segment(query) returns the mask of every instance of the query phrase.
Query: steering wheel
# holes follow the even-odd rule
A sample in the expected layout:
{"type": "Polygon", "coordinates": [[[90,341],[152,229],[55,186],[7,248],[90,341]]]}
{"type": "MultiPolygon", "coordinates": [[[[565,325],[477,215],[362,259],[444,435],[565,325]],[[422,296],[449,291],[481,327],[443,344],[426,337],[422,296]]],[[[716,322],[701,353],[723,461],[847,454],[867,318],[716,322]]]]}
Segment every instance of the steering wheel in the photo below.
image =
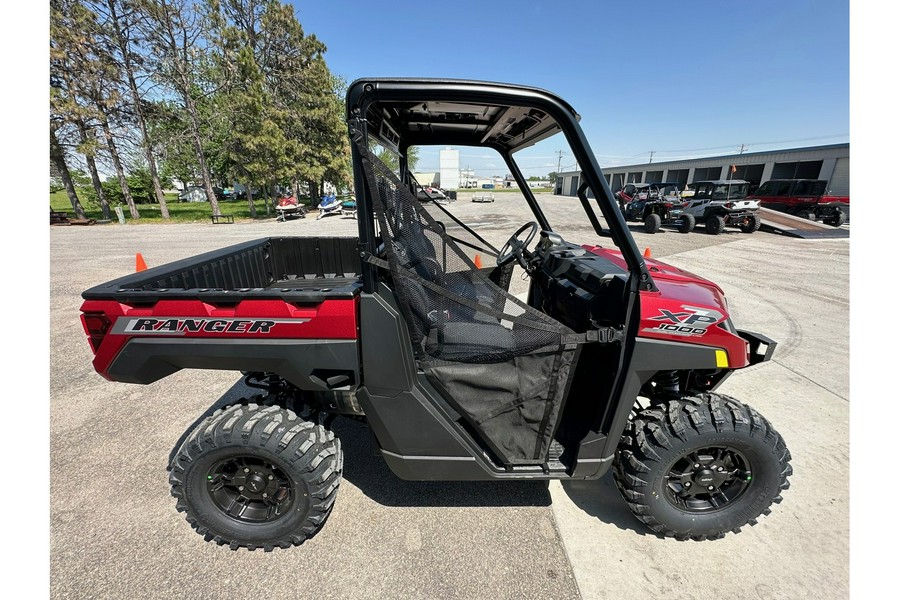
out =
{"type": "Polygon", "coordinates": [[[497,265],[501,267],[506,265],[516,259],[524,269],[529,270],[529,261],[533,255],[526,249],[540,229],[539,223],[531,221],[522,226],[514,233],[503,247],[497,257],[497,265]],[[531,228],[525,240],[520,240],[519,236],[529,228],[531,228]]]}

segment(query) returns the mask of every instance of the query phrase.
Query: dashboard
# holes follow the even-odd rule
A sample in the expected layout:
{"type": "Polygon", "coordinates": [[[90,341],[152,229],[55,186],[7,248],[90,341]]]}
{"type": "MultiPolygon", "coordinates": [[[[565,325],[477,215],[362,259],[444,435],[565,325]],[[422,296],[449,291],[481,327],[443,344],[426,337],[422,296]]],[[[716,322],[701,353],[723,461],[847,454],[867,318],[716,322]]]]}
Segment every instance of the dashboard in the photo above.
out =
{"type": "Polygon", "coordinates": [[[579,246],[566,242],[556,232],[541,231],[533,259],[534,268],[528,303],[579,333],[598,326],[613,326],[624,324],[627,304],[628,271],[605,258],[592,253],[579,246]]]}

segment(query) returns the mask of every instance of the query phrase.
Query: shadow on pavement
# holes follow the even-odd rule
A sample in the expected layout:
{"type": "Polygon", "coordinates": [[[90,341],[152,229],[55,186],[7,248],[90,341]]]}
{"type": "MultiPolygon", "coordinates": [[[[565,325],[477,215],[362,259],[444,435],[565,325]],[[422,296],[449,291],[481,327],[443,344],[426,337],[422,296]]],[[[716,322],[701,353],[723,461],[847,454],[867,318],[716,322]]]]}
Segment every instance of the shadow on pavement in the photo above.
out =
{"type": "Polygon", "coordinates": [[[616,487],[611,472],[596,480],[585,480],[563,481],[562,488],[574,504],[587,514],[598,519],[602,522],[611,524],[621,529],[635,532],[641,535],[657,535],[648,529],[633,515],[616,487]]]}
{"type": "Polygon", "coordinates": [[[345,455],[343,477],[358,487],[363,494],[381,505],[411,507],[462,507],[549,506],[551,501],[547,481],[405,481],[395,475],[376,451],[374,440],[367,425],[338,417],[333,426],[334,433],[340,438],[345,455]]]}
{"type": "MultiPolygon", "coordinates": [[[[377,447],[368,426],[361,422],[339,417],[334,422],[332,428],[341,441],[344,457],[343,478],[359,488],[362,493],[372,500],[382,505],[404,507],[462,507],[547,506],[551,504],[548,482],[544,481],[455,481],[447,482],[441,481],[427,482],[402,480],[393,473],[377,451],[377,447]]],[[[170,451],[169,464],[173,459],[177,450],[197,425],[217,410],[260,392],[238,381],[187,428],[170,451]]]]}

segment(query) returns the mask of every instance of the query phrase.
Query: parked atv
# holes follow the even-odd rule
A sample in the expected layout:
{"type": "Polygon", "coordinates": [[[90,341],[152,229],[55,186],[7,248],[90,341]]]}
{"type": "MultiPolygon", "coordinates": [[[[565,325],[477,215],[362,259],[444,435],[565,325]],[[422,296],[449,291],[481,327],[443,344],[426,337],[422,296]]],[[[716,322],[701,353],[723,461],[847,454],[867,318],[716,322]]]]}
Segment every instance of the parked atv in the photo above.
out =
{"type": "Polygon", "coordinates": [[[726,227],[737,227],[744,233],[752,233],[760,229],[759,201],[747,199],[749,182],[741,180],[716,180],[695,182],[690,185],[694,192],[684,206],[684,212],[693,216],[699,222],[704,223],[707,233],[717,235],[723,232],[726,227]]]}
{"type": "Polygon", "coordinates": [[[628,184],[616,195],[626,220],[644,222],[645,232],[653,234],[659,231],[662,225],[669,225],[675,227],[680,233],[689,233],[695,228],[695,218],[690,214],[685,213],[682,207],[683,203],[680,196],[677,183],[653,183],[649,184],[628,184]]]}
{"type": "MultiPolygon", "coordinates": [[[[758,411],[716,390],[732,373],[770,360],[777,344],[763,335],[735,328],[721,287],[684,270],[642,256],[579,125],[579,115],[562,99],[540,89],[503,84],[439,79],[363,79],[349,85],[346,103],[358,215],[358,236],[272,237],[249,241],[109,281],[83,292],[82,321],[98,372],[111,381],[148,384],[186,368],[243,371],[253,395],[212,412],[189,430],[171,455],[169,481],[176,508],[205,540],[230,547],[271,550],[300,544],[321,529],[336,502],[346,451],[330,424],[343,414],[370,427],[385,463],[400,478],[415,480],[586,480],[610,473],[635,517],[657,534],[684,540],[715,539],[757,523],[789,486],[791,456],[780,434],[758,411]],[[410,171],[398,173],[369,150],[376,145],[397,150],[401,167],[411,146],[452,144],[492,149],[510,166],[532,215],[499,250],[459,218],[447,229],[430,212],[443,210],[418,200],[410,171]],[[557,132],[583,170],[577,197],[602,247],[566,240],[556,231],[522,175],[517,153],[557,132]],[[508,292],[508,282],[516,264],[530,280],[527,302],[508,292]],[[492,268],[478,268],[470,253],[496,257],[492,268]]],[[[126,501],[131,488],[115,490],[126,501]]]]}

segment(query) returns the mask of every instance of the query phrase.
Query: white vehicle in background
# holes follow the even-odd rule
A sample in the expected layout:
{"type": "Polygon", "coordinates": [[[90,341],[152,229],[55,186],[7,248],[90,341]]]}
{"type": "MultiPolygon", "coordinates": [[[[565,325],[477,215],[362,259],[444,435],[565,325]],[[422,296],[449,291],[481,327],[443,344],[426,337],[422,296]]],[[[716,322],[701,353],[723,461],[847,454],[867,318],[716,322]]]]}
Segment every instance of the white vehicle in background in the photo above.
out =
{"type": "Polygon", "coordinates": [[[695,182],[691,184],[693,195],[687,198],[683,208],[684,212],[694,216],[698,224],[704,223],[707,233],[715,235],[722,233],[727,226],[738,227],[743,233],[753,233],[760,228],[759,204],[758,200],[746,200],[749,190],[749,182],[742,180],[715,180],[695,182]]]}

